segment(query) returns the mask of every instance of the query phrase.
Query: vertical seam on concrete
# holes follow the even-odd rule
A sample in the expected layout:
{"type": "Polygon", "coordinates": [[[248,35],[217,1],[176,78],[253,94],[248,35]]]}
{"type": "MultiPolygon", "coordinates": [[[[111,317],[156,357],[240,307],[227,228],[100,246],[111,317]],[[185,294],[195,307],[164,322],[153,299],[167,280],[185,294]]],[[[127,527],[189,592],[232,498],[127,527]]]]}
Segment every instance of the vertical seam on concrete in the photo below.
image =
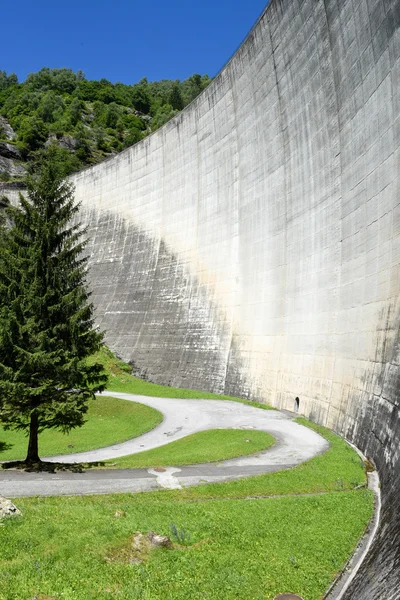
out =
{"type": "MultiPolygon", "coordinates": [[[[322,0],[323,11],[325,19],[327,31],[327,41],[329,45],[329,56],[332,75],[332,84],[334,96],[334,100],[336,107],[335,115],[337,115],[336,122],[338,147],[335,159],[339,156],[337,168],[339,168],[337,186],[338,184],[338,199],[341,208],[341,200],[342,196],[341,187],[341,140],[340,133],[339,110],[339,106],[337,86],[335,76],[335,72],[332,55],[333,55],[331,33],[326,3],[326,0],[322,0]]],[[[329,425],[329,417],[331,406],[337,357],[337,333],[335,334],[335,346],[333,360],[333,366],[332,375],[327,407],[326,420],[325,424],[329,425]]],[[[340,257],[338,274],[337,289],[341,288],[342,262],[341,257],[340,257]]],[[[336,306],[335,327],[335,331],[337,332],[338,308],[336,306]]],[[[340,235],[340,243],[339,241],[340,254],[342,254],[342,235],[340,235]]],[[[341,219],[339,225],[341,228],[341,219]]]]}
{"type": "MultiPolygon", "coordinates": [[[[279,85],[275,55],[271,30],[271,18],[270,20],[271,10],[265,13],[268,26],[268,32],[270,41],[272,62],[274,72],[276,87],[278,102],[278,108],[280,125],[280,129],[282,133],[282,138],[284,177],[284,200],[285,206],[284,210],[285,214],[285,223],[284,234],[285,238],[284,249],[284,258],[283,263],[285,275],[283,279],[283,289],[287,290],[287,213],[288,191],[288,171],[287,164],[289,155],[288,154],[288,149],[290,145],[289,139],[287,133],[288,126],[283,117],[282,103],[282,99],[279,85]]],[[[279,353],[279,367],[277,372],[276,387],[274,391],[275,395],[277,394],[280,389],[280,381],[281,365],[282,349],[280,346],[279,353]]],[[[284,320],[284,331],[281,331],[281,335],[284,336],[286,329],[286,324],[284,320]]],[[[279,404],[278,408],[282,408],[281,396],[279,396],[279,404]]]]}
{"type": "MultiPolygon", "coordinates": [[[[239,207],[239,200],[241,192],[240,185],[240,146],[238,138],[237,102],[237,97],[235,93],[235,83],[231,71],[227,71],[230,82],[232,93],[232,100],[234,119],[234,127],[236,143],[237,162],[236,171],[237,175],[236,186],[236,194],[235,191],[235,181],[233,181],[234,221],[234,230],[237,226],[237,240],[233,250],[235,257],[235,266],[234,271],[235,281],[234,285],[235,295],[235,299],[237,299],[238,291],[237,281],[240,276],[240,230],[239,207]]],[[[233,312],[230,316],[228,324],[230,328],[230,339],[225,356],[225,370],[223,382],[223,387],[225,394],[227,391],[226,386],[227,382],[227,378],[232,352],[234,332],[234,323],[236,308],[234,304],[233,312]]]]}
{"type": "MultiPolygon", "coordinates": [[[[196,187],[197,194],[196,199],[196,205],[195,242],[194,247],[196,255],[198,256],[199,232],[199,213],[200,209],[199,204],[201,195],[200,190],[201,183],[200,172],[200,148],[198,130],[198,116],[196,112],[195,125],[196,151],[196,165],[197,169],[196,174],[197,178],[196,187]]],[[[193,290],[193,274],[190,269],[187,275],[187,286],[188,290],[187,297],[188,302],[187,313],[187,325],[182,344],[177,369],[175,375],[176,379],[174,383],[175,387],[180,387],[179,382],[179,375],[181,371],[181,367],[186,345],[186,341],[190,334],[190,320],[193,290]]],[[[196,99],[192,101],[195,102],[196,99]]]]}

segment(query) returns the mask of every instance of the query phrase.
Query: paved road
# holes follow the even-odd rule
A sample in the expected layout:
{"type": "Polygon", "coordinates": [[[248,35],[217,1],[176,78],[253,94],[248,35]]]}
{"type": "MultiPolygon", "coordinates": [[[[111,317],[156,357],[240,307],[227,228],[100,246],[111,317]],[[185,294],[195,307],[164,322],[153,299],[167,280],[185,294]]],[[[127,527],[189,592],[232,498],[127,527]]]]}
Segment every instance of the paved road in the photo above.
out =
{"type": "Polygon", "coordinates": [[[163,422],[150,432],[127,442],[88,452],[46,458],[46,460],[69,463],[99,461],[120,457],[158,447],[191,434],[213,428],[234,428],[265,431],[275,436],[276,444],[268,450],[252,456],[232,459],[218,463],[183,467],[169,467],[163,472],[145,469],[88,470],[83,473],[59,472],[54,474],[44,473],[36,474],[9,470],[0,472],[0,495],[11,497],[39,495],[65,495],[145,491],[162,488],[178,488],[208,482],[222,481],[289,468],[311,458],[327,449],[329,444],[315,432],[292,421],[290,416],[278,411],[269,411],[230,401],[170,399],[140,396],[113,392],[114,397],[143,403],[160,411],[164,416],[163,422]]]}

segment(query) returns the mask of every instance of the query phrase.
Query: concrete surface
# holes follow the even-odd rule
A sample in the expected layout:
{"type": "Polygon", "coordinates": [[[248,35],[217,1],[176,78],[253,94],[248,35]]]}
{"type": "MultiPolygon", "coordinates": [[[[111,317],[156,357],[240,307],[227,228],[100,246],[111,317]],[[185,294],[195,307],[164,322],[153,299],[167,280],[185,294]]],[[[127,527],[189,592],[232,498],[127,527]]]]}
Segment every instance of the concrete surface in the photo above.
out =
{"type": "MultiPolygon", "coordinates": [[[[349,560],[342,572],[333,584],[324,598],[324,600],[343,600],[346,596],[347,591],[356,577],[363,564],[366,557],[371,548],[380,524],[381,506],[381,489],[378,471],[368,472],[368,487],[372,492],[374,496],[374,505],[375,509],[374,514],[365,534],[359,542],[353,555],[349,560]]],[[[361,458],[365,461],[365,455],[361,458]]]]}
{"type": "Polygon", "coordinates": [[[346,593],[345,600],[397,600],[400,596],[400,392],[400,193],[400,0],[273,0],[243,44],[204,93],[165,127],[113,159],[77,174],[73,179],[90,235],[91,281],[99,326],[107,330],[107,343],[140,374],[158,382],[243,395],[267,401],[280,408],[293,410],[295,398],[299,398],[299,412],[337,431],[357,445],[378,466],[383,488],[381,528],[362,568],[346,593]]]}
{"type": "Polygon", "coordinates": [[[61,472],[56,474],[44,473],[29,473],[9,470],[0,472],[0,485],[1,493],[10,498],[33,496],[79,495],[153,491],[162,488],[173,489],[206,483],[221,482],[258,474],[273,472],[294,466],[289,463],[275,464],[225,468],[222,464],[212,464],[196,465],[189,467],[168,467],[165,473],[154,472],[153,469],[91,470],[81,473],[61,472]]]}

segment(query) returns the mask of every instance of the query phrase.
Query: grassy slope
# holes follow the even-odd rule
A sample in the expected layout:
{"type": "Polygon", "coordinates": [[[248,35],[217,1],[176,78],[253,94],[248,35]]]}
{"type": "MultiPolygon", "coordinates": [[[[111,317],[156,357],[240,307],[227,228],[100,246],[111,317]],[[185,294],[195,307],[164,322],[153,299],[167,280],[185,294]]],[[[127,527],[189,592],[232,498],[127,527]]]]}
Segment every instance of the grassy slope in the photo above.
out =
{"type": "Polygon", "coordinates": [[[178,465],[186,465],[219,461],[240,456],[245,456],[265,450],[274,443],[274,437],[262,431],[250,431],[231,429],[224,430],[216,429],[192,434],[165,446],[140,453],[108,461],[113,467],[122,468],[133,468],[178,465]]]}
{"type": "MultiPolygon", "coordinates": [[[[152,429],[162,421],[162,415],[159,411],[139,403],[102,396],[89,403],[88,420],[82,427],[73,430],[68,434],[63,434],[59,431],[53,430],[46,430],[39,435],[39,449],[42,456],[80,452],[107,446],[115,443],[124,441],[138,436],[152,429]]],[[[7,450],[0,451],[0,461],[20,459],[25,458],[27,447],[27,439],[24,433],[20,431],[5,431],[0,427],[0,441],[12,447],[7,450]]]]}
{"type": "Polygon", "coordinates": [[[206,399],[229,400],[239,402],[264,409],[272,409],[268,405],[229,396],[210,393],[210,392],[165,386],[141,380],[131,375],[131,367],[126,363],[117,359],[114,355],[107,347],[103,347],[91,360],[101,362],[104,366],[106,371],[109,376],[108,391],[113,391],[122,392],[146,396],[150,396],[170,398],[206,399]]]}

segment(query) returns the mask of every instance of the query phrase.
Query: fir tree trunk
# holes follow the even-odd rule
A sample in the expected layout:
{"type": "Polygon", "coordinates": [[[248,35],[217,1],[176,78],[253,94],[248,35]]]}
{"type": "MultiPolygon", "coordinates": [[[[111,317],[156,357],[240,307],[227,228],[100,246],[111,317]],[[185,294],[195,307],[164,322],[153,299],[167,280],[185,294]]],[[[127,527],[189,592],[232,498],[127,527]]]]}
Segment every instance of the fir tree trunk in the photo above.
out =
{"type": "Polygon", "coordinates": [[[31,414],[29,435],[29,439],[28,450],[26,460],[27,463],[35,463],[40,462],[38,451],[38,433],[39,421],[37,412],[33,411],[31,414]]]}

